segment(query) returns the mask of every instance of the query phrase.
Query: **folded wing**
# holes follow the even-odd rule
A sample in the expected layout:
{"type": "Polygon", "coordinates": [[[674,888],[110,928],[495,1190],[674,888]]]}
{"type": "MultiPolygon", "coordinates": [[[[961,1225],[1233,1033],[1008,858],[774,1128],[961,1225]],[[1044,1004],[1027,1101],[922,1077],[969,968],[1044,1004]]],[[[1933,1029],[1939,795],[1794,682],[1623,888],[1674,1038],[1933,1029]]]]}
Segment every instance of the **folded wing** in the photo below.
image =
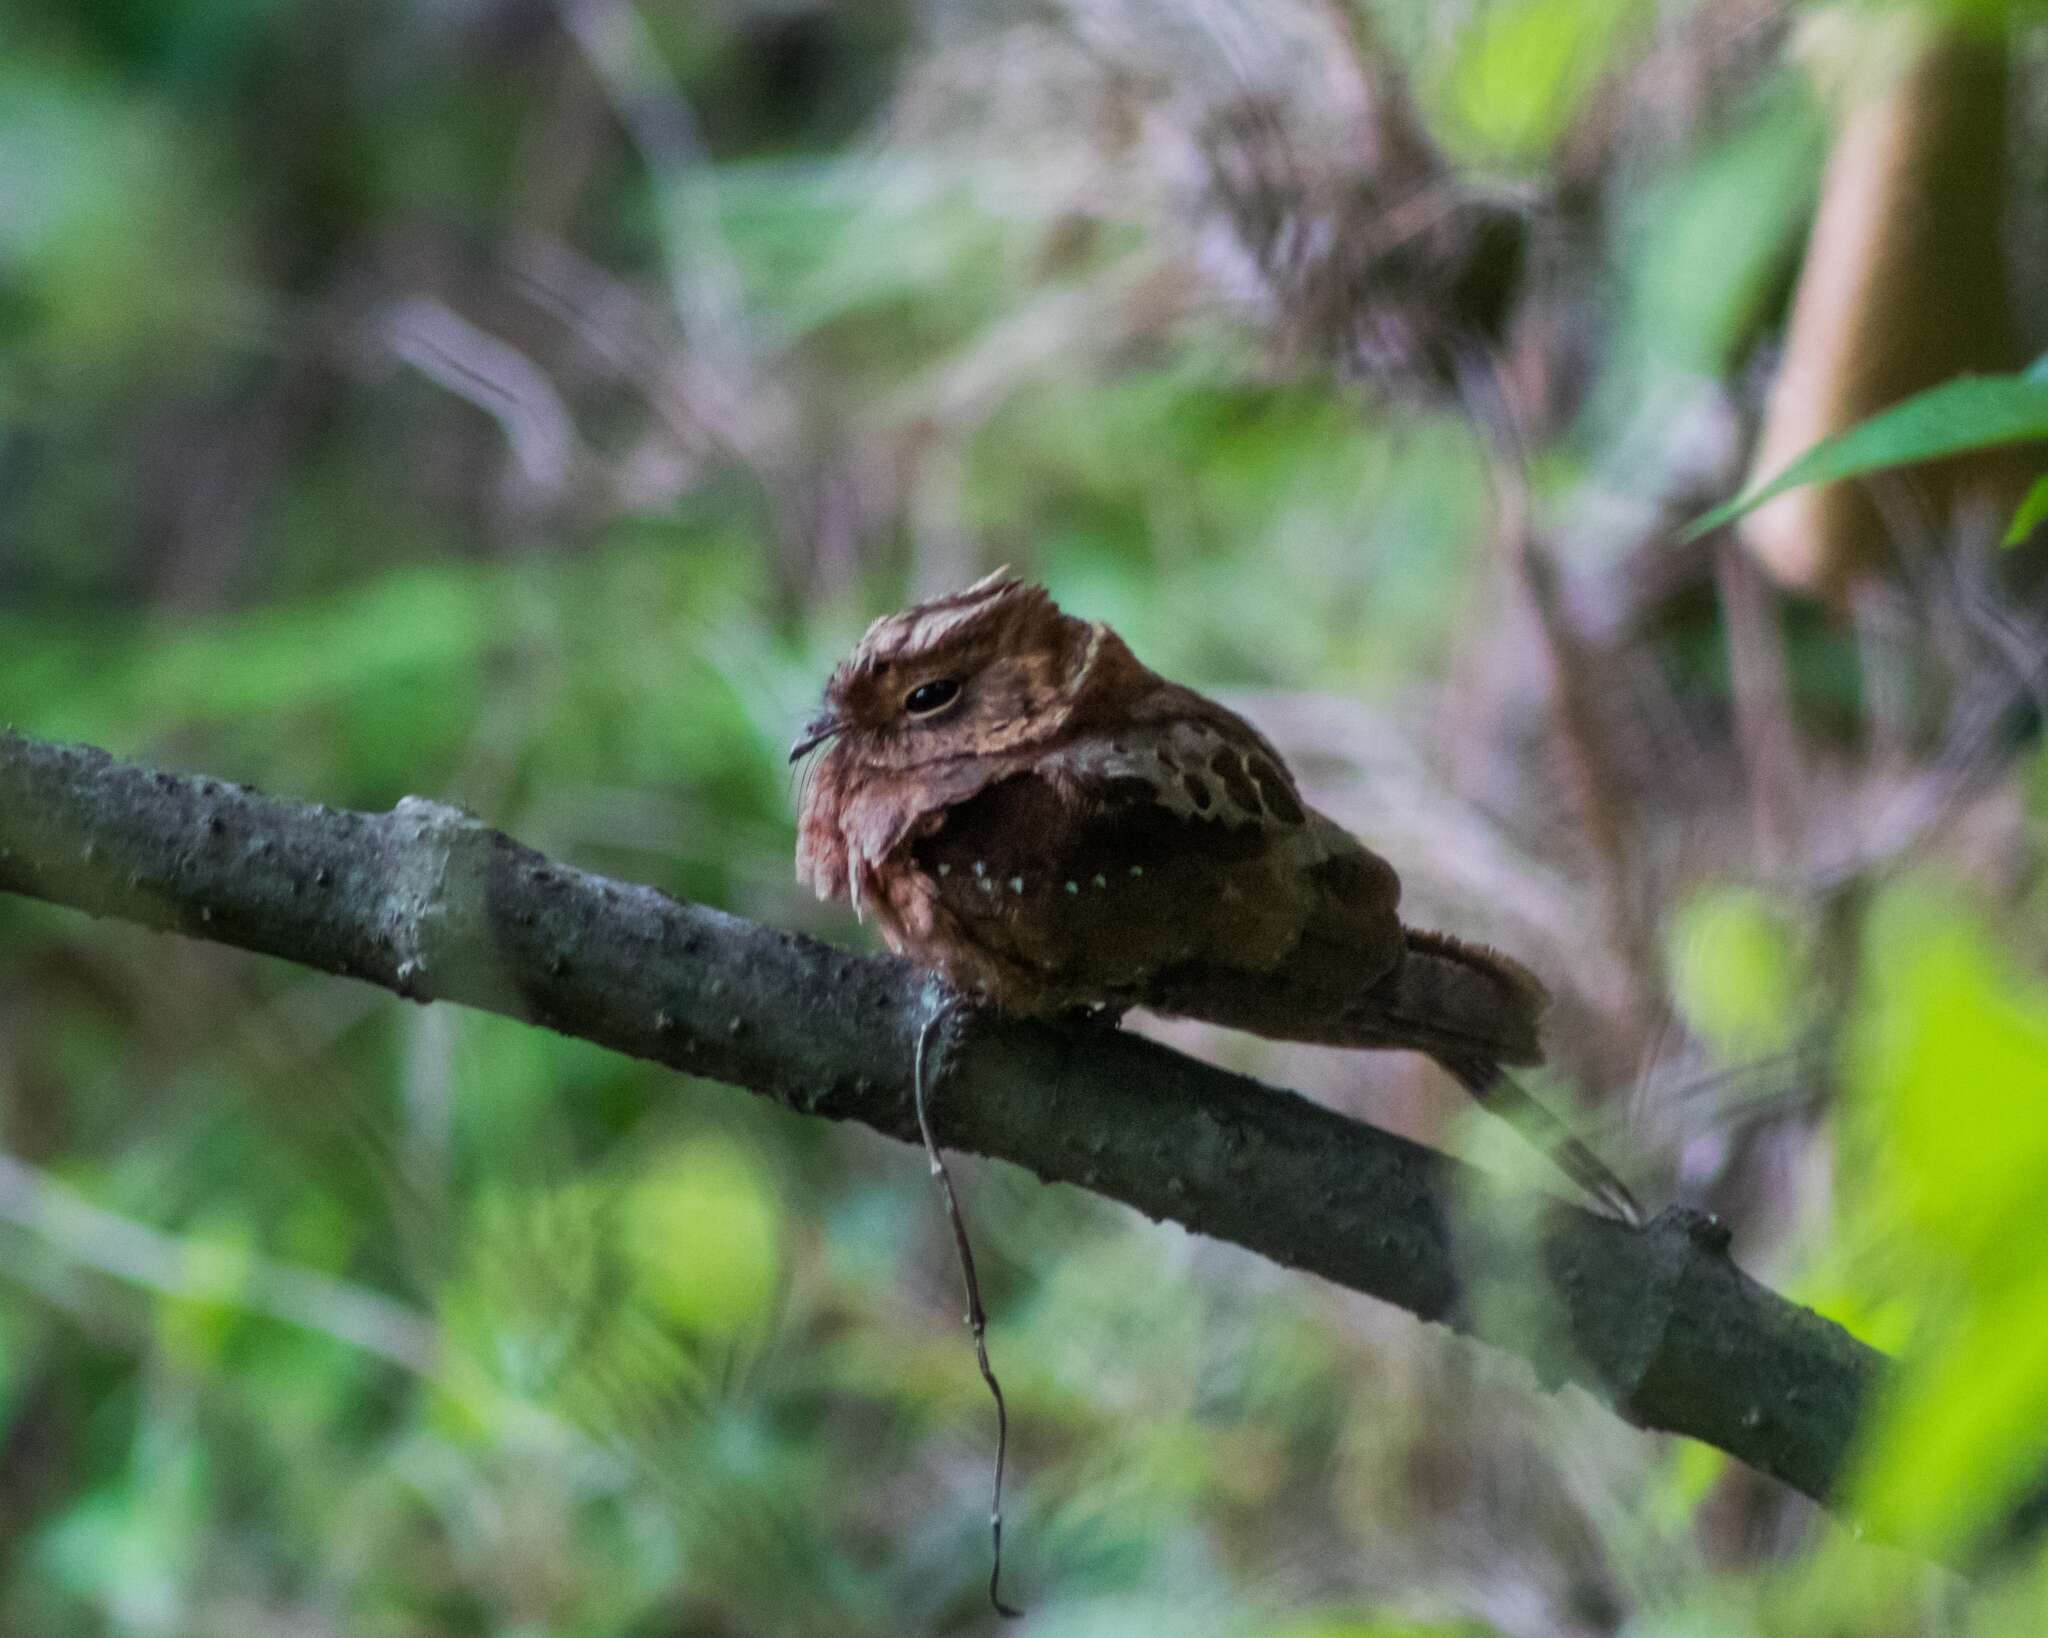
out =
{"type": "Polygon", "coordinates": [[[1177,975],[1204,974],[1194,990],[1237,990],[1287,966],[1311,937],[1331,953],[1315,970],[1331,987],[1301,1003],[1326,1014],[1385,975],[1401,957],[1397,880],[1392,870],[1332,823],[1305,809],[1284,766],[1256,735],[1219,710],[1214,717],[1176,720],[1124,737],[1083,737],[934,815],[907,844],[916,868],[891,916],[906,954],[947,968],[953,980],[987,992],[1014,1012],[1046,1012],[1084,1005],[1143,1005],[1176,1012],[1177,975]]]}

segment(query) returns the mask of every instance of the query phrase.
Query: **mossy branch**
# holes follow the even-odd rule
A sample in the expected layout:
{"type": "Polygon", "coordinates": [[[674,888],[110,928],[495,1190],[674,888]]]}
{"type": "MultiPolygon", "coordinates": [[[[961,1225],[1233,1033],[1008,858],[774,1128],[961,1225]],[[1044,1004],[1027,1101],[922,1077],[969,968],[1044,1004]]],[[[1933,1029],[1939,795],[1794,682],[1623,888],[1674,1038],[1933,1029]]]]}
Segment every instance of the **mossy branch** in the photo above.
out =
{"type": "MultiPolygon", "coordinates": [[[[912,1055],[932,998],[926,976],[898,961],[864,956],[553,862],[456,809],[414,797],[376,815],[276,799],[215,779],[152,771],[85,747],[0,735],[0,890],[263,953],[383,987],[416,1002],[449,1001],[496,1012],[766,1096],[801,1114],[858,1121],[913,1144],[912,1055]]],[[[1533,1241],[1451,1203],[1480,1194],[1479,1174],[1422,1146],[1126,1033],[971,1015],[945,1037],[931,1116],[945,1145],[1007,1160],[1460,1329],[1532,1360],[1546,1383],[1579,1383],[1635,1425],[1701,1439],[1825,1502],[1887,1362],[1838,1326],[1756,1284],[1728,1260],[1726,1232],[1698,1214],[1672,1210],[1640,1232],[1558,1202],[1546,1206],[1533,1241]]]]}

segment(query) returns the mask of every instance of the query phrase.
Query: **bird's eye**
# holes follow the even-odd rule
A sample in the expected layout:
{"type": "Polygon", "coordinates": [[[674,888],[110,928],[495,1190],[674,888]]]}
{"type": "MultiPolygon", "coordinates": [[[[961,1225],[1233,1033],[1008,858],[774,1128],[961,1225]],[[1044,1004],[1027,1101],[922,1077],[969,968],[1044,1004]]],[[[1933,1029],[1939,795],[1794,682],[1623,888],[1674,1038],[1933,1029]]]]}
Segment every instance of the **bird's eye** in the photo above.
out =
{"type": "Polygon", "coordinates": [[[935,714],[949,705],[960,695],[960,684],[956,679],[941,678],[924,682],[911,690],[905,697],[903,708],[907,715],[914,717],[926,717],[935,714]]]}

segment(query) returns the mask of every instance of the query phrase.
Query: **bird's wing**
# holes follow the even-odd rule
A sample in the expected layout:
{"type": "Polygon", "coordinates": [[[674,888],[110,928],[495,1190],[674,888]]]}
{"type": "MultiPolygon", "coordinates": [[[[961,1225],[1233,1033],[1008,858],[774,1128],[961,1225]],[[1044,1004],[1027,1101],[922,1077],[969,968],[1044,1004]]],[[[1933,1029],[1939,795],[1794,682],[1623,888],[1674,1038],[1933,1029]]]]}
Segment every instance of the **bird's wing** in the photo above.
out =
{"type": "Polygon", "coordinates": [[[1188,969],[1249,975],[1276,970],[1346,894],[1361,907],[1362,944],[1349,986],[1367,984],[1399,957],[1394,873],[1337,827],[1305,807],[1284,765],[1256,735],[1213,707],[1213,715],[1179,718],[1121,735],[1083,736],[949,808],[908,844],[946,942],[961,941],[1022,977],[1028,1006],[1033,988],[1068,1005],[1079,998],[1155,1004],[1162,975],[1188,969]]]}

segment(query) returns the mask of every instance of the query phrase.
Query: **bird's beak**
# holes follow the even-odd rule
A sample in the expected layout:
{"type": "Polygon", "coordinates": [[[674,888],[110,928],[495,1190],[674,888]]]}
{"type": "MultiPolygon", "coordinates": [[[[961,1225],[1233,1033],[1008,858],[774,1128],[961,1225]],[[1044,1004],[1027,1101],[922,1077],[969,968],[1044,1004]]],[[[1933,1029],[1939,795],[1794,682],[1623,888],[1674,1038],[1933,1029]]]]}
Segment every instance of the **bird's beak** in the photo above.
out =
{"type": "Polygon", "coordinates": [[[821,744],[842,733],[849,724],[828,709],[806,724],[790,751],[789,762],[794,764],[821,744]]]}

